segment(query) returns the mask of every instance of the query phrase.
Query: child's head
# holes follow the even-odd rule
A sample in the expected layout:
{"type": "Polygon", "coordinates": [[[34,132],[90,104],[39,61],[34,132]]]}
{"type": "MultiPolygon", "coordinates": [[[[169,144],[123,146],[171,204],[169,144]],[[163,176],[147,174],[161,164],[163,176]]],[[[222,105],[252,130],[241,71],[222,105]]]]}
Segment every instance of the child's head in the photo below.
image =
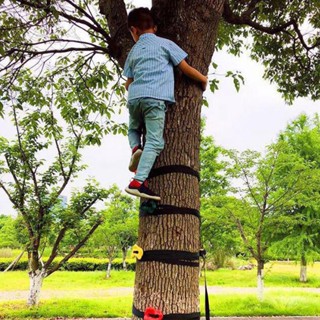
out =
{"type": "Polygon", "coordinates": [[[128,27],[135,41],[137,41],[138,40],[140,35],[144,33],[155,33],[156,31],[156,27],[154,21],[153,16],[150,10],[147,8],[140,7],[133,10],[129,13],[128,18],[128,27]]]}

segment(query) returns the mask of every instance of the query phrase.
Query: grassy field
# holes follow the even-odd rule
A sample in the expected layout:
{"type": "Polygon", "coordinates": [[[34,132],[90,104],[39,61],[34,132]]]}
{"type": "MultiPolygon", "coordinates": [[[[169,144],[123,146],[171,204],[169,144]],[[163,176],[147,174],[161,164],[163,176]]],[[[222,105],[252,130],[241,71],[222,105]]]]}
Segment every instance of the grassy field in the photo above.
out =
{"type": "MultiPolygon", "coordinates": [[[[44,281],[43,289],[67,290],[90,289],[103,289],[115,287],[132,287],[134,283],[134,272],[130,271],[112,271],[111,278],[105,279],[105,273],[100,271],[92,272],[72,272],[60,271],[53,274],[44,281]]],[[[265,270],[265,283],[266,287],[307,287],[320,288],[320,263],[316,263],[308,267],[308,283],[299,283],[299,266],[293,263],[281,262],[267,264],[265,270]]],[[[220,269],[220,270],[207,272],[207,282],[209,286],[238,287],[256,287],[256,269],[247,271],[220,269]]],[[[0,291],[28,290],[29,286],[29,280],[26,272],[19,271],[14,272],[0,273],[0,291]]],[[[204,280],[202,277],[200,281],[202,285],[204,280]]]]}
{"type": "MultiPolygon", "coordinates": [[[[131,317],[132,295],[126,295],[120,296],[116,295],[91,298],[77,296],[76,290],[111,289],[116,290],[121,287],[133,287],[134,281],[134,272],[112,271],[112,277],[106,280],[104,272],[57,272],[53,274],[44,281],[43,290],[67,291],[71,290],[72,299],[67,298],[53,299],[42,299],[39,307],[30,309],[26,307],[25,301],[0,301],[0,318],[23,318],[78,317],[131,317]]],[[[226,294],[222,293],[210,295],[212,315],[220,316],[291,315],[311,316],[320,315],[320,293],[309,292],[302,288],[320,288],[320,263],[316,263],[308,268],[309,281],[304,285],[298,282],[299,266],[293,263],[277,263],[267,264],[265,271],[266,273],[265,284],[267,289],[264,302],[260,303],[252,293],[248,293],[243,288],[243,292],[226,294]],[[296,288],[293,290],[287,290],[292,287],[296,288]]],[[[249,287],[254,288],[256,284],[256,270],[246,271],[220,269],[222,270],[207,272],[207,281],[209,286],[234,287],[249,287]]],[[[15,271],[17,272],[0,273],[0,293],[20,290],[28,290],[29,282],[27,272],[15,271]]],[[[203,297],[201,297],[202,309],[203,311],[203,297]]]]}
{"type": "MultiPolygon", "coordinates": [[[[211,311],[211,316],[259,316],[290,315],[311,316],[320,315],[320,294],[296,292],[294,293],[279,291],[267,294],[264,302],[260,303],[254,295],[246,294],[218,295],[210,295],[211,311]]],[[[27,308],[24,301],[4,302],[0,303],[0,318],[37,318],[41,317],[45,318],[56,317],[131,317],[132,296],[124,296],[122,297],[114,297],[94,299],[57,299],[43,300],[38,308],[27,308]]],[[[201,296],[201,311],[204,310],[204,300],[201,296]]]]}

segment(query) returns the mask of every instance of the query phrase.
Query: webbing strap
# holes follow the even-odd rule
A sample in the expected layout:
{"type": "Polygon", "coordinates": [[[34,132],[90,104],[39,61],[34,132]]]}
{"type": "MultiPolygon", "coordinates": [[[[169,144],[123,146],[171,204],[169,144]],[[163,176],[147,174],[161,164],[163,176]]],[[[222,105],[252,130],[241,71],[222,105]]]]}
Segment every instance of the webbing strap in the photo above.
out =
{"type": "Polygon", "coordinates": [[[141,205],[140,208],[140,212],[139,216],[142,217],[152,215],[177,214],[181,214],[184,215],[186,214],[193,215],[199,218],[200,218],[200,214],[198,210],[190,208],[180,207],[170,205],[162,204],[163,205],[159,205],[152,210],[147,210],[146,205],[141,205]]]}
{"type": "Polygon", "coordinates": [[[188,266],[195,267],[199,267],[199,253],[197,252],[193,253],[193,252],[173,250],[151,250],[147,251],[144,251],[142,257],[139,261],[143,262],[148,261],[156,261],[170,264],[188,266]]]}
{"type": "Polygon", "coordinates": [[[200,251],[200,255],[204,262],[204,272],[205,290],[205,316],[206,320],[210,320],[210,305],[208,292],[207,288],[206,271],[206,250],[202,249],[200,251]]]}
{"type": "MultiPolygon", "coordinates": [[[[196,312],[197,313],[183,314],[171,314],[163,315],[163,319],[166,320],[199,320],[200,318],[200,313],[196,312]]],[[[139,310],[133,305],[132,309],[132,313],[136,316],[143,319],[144,317],[144,312],[143,312],[139,310]]]]}
{"type": "Polygon", "coordinates": [[[200,176],[199,172],[195,170],[188,166],[182,165],[169,165],[160,167],[156,168],[153,168],[149,174],[149,177],[147,178],[152,178],[161,175],[171,173],[183,173],[191,175],[197,177],[198,180],[200,180],[200,176]]]}

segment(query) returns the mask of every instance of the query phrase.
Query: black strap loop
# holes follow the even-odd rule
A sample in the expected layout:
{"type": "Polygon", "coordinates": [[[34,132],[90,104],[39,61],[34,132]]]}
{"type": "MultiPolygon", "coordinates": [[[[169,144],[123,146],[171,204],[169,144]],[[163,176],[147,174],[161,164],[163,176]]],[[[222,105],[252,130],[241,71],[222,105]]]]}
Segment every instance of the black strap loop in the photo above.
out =
{"type": "Polygon", "coordinates": [[[182,165],[168,165],[166,166],[159,167],[157,168],[153,168],[150,173],[148,178],[153,178],[160,175],[171,173],[183,173],[191,175],[197,177],[198,180],[200,180],[200,176],[199,172],[195,170],[188,166],[182,165]]]}
{"type": "Polygon", "coordinates": [[[186,214],[193,215],[199,218],[200,220],[200,214],[198,210],[190,208],[180,207],[169,205],[164,204],[156,206],[157,207],[152,207],[145,203],[140,206],[140,215],[138,216],[142,217],[152,215],[176,214],[180,214],[184,215],[186,214]]]}
{"type": "MultiPolygon", "coordinates": [[[[194,313],[186,314],[171,314],[163,315],[163,320],[199,320],[200,318],[200,313],[198,312],[194,313]]],[[[143,319],[145,313],[139,310],[133,305],[132,309],[132,313],[136,316],[143,319]]]]}
{"type": "Polygon", "coordinates": [[[186,251],[170,250],[148,250],[150,251],[145,251],[144,250],[142,258],[138,261],[142,262],[149,261],[156,261],[170,264],[187,266],[194,267],[199,267],[199,253],[197,252],[195,253],[186,251]]]}

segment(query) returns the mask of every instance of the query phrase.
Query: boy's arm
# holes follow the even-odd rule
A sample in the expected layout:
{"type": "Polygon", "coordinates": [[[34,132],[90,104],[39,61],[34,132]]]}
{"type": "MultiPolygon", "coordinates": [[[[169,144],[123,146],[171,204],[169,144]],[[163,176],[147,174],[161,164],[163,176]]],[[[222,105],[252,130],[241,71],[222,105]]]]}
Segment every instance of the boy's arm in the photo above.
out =
{"type": "Polygon", "coordinates": [[[133,81],[135,79],[131,78],[127,78],[125,85],[126,90],[128,91],[129,86],[133,81]]]}
{"type": "Polygon", "coordinates": [[[204,90],[205,90],[207,85],[207,81],[208,81],[207,77],[202,74],[197,70],[189,65],[185,60],[182,60],[178,65],[178,67],[182,72],[184,74],[190,78],[191,78],[201,83],[203,91],[204,90]]]}

